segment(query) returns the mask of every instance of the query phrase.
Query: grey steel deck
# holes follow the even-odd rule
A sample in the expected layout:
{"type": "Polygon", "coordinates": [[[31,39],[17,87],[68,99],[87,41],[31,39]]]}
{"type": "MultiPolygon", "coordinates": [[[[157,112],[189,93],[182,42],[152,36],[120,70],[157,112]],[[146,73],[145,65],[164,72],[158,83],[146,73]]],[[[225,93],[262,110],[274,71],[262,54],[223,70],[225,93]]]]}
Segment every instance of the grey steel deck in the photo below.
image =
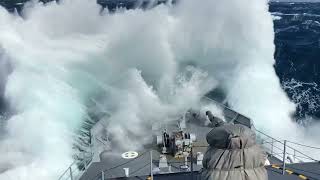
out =
{"type": "MultiPolygon", "coordinates": [[[[117,164],[105,162],[93,163],[83,176],[79,179],[84,180],[101,180],[102,172],[104,172],[104,179],[125,179],[129,180],[138,179],[146,179],[150,174],[150,163],[144,164],[146,162],[150,161],[149,152],[144,154],[136,159],[132,161],[124,161],[119,158],[119,162],[117,164]],[[130,177],[126,178],[120,176],[124,176],[123,168],[130,167],[130,177]],[[108,170],[106,167],[115,167],[108,170]]],[[[282,164],[278,164],[274,167],[274,165],[266,166],[268,172],[269,180],[300,180],[304,178],[311,180],[320,180],[320,162],[308,162],[310,163],[305,163],[287,164],[286,169],[293,174],[289,174],[287,171],[283,176],[282,171],[282,164]],[[303,177],[299,177],[300,174],[303,177]]],[[[184,172],[179,169],[179,165],[183,164],[183,161],[171,161],[172,168],[175,173],[167,174],[154,174],[154,179],[157,180],[173,179],[177,180],[181,179],[187,180],[192,179],[192,174],[190,171],[184,172]]],[[[196,165],[194,162],[193,167],[194,171],[193,176],[193,180],[199,180],[201,179],[199,171],[201,171],[202,166],[196,165]]],[[[153,160],[153,167],[157,167],[157,160],[153,160]]],[[[275,162],[280,162],[280,160],[274,159],[275,162]]],[[[113,159],[111,162],[116,161],[113,159]]]]}
{"type": "MultiPolygon", "coordinates": [[[[159,171],[159,157],[160,155],[159,148],[150,144],[149,146],[137,151],[140,155],[134,159],[123,159],[120,155],[124,152],[115,152],[112,150],[105,154],[103,159],[99,162],[92,162],[83,166],[76,163],[70,166],[68,170],[61,176],[59,180],[94,180],[117,179],[146,179],[151,173],[151,161],[154,177],[154,179],[159,179],[192,180],[199,180],[202,163],[197,164],[196,153],[200,152],[204,153],[208,147],[205,139],[206,135],[211,129],[210,127],[200,125],[191,120],[190,120],[187,127],[188,132],[196,133],[198,140],[193,145],[192,151],[193,156],[188,158],[187,163],[190,169],[181,169],[181,165],[185,163],[184,159],[174,159],[173,157],[167,156],[167,160],[169,168],[159,171]],[[125,177],[124,168],[129,168],[129,177],[125,177]],[[82,167],[82,171],[79,171],[79,167],[82,167]],[[152,160],[151,155],[150,151],[152,151],[152,160]]],[[[301,163],[292,164],[293,159],[296,161],[301,161],[301,157],[310,161],[314,161],[316,160],[303,153],[293,148],[293,144],[286,145],[286,141],[282,141],[275,139],[264,133],[257,130],[257,140],[269,155],[268,159],[272,165],[276,164],[278,166],[266,166],[270,180],[290,180],[301,179],[320,180],[320,166],[319,162],[301,163]],[[286,163],[286,170],[293,173],[289,175],[286,171],[283,176],[282,165],[282,160],[284,159],[286,163]]],[[[223,112],[224,117],[227,122],[244,123],[248,122],[246,117],[221,104],[206,98],[204,98],[204,103],[214,103],[220,106],[223,112]]]]}
{"type": "MultiPolygon", "coordinates": [[[[289,165],[288,169],[293,170],[294,174],[290,174],[286,173],[285,175],[282,175],[282,171],[279,169],[272,168],[271,166],[266,166],[266,168],[268,172],[268,176],[269,180],[302,180],[303,178],[298,176],[298,175],[302,175],[309,180],[320,180],[320,163],[315,162],[313,163],[305,163],[293,164],[289,165]]],[[[201,180],[201,176],[199,171],[192,172],[194,173],[189,172],[172,174],[168,174],[156,175],[154,176],[154,180],[201,180]]],[[[147,179],[148,176],[142,176],[138,177],[118,178],[112,178],[110,179],[117,180],[143,180],[147,179]]]]}
{"type": "Polygon", "coordinates": [[[282,176],[282,171],[281,167],[280,169],[273,168],[272,166],[268,166],[266,167],[268,171],[269,177],[270,180],[277,180],[275,179],[284,180],[296,180],[294,179],[300,180],[306,178],[310,180],[320,180],[320,163],[318,162],[310,162],[308,163],[303,163],[287,164],[286,169],[287,170],[292,172],[294,173],[290,174],[287,171],[284,176],[283,174],[282,176]],[[298,176],[301,175],[301,177],[298,176]]]}

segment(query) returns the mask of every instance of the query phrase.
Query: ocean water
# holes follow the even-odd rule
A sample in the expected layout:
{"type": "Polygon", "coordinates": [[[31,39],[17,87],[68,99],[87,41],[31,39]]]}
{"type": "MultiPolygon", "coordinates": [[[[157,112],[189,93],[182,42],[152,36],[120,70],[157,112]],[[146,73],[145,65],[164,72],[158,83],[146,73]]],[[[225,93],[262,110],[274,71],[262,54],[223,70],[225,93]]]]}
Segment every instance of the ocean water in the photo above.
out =
{"type": "Polygon", "coordinates": [[[318,41],[318,4],[267,4],[267,1],[247,0],[204,0],[200,3],[192,0],[179,1],[175,4],[157,5],[156,1],[147,5],[140,1],[145,10],[119,8],[108,11],[91,0],[66,0],[55,3],[40,4],[35,2],[28,4],[22,12],[22,5],[14,5],[11,0],[0,1],[10,9],[10,13],[0,7],[0,107],[0,179],[12,178],[17,179],[47,180],[56,179],[74,159],[80,149],[85,150],[88,137],[86,130],[99,118],[104,125],[103,132],[108,132],[114,139],[120,149],[137,148],[150,140],[150,126],[153,122],[174,120],[191,107],[198,108],[200,99],[203,95],[213,92],[218,92],[226,103],[236,110],[253,119],[257,128],[277,138],[303,142],[315,146],[320,145],[317,121],[319,114],[318,41]]]}
{"type": "MultiPolygon", "coordinates": [[[[310,3],[298,2],[294,3],[286,2],[270,2],[269,11],[273,14],[274,22],[275,38],[274,42],[276,46],[276,50],[274,56],[276,60],[275,69],[283,87],[292,101],[294,101],[297,105],[295,117],[296,117],[297,121],[303,121],[310,118],[317,120],[320,116],[320,58],[320,3],[310,3]]],[[[117,7],[136,8],[137,6],[148,7],[147,0],[137,4],[136,1],[131,0],[117,1],[109,1],[99,0],[98,2],[104,7],[108,7],[113,10],[117,7]]],[[[20,12],[23,8],[23,3],[28,2],[24,0],[9,1],[1,0],[0,4],[12,12],[16,9],[20,12]]],[[[0,112],[5,114],[5,101],[2,93],[0,97],[0,112]]],[[[4,92],[3,87],[0,86],[0,92],[4,92]]],[[[51,2],[49,0],[42,2],[51,2]]]]}
{"type": "Polygon", "coordinates": [[[290,97],[297,105],[297,111],[296,116],[298,120],[312,117],[314,119],[320,118],[320,3],[270,3],[270,12],[274,15],[275,38],[275,43],[276,47],[275,56],[276,61],[275,68],[284,88],[290,97]]]}

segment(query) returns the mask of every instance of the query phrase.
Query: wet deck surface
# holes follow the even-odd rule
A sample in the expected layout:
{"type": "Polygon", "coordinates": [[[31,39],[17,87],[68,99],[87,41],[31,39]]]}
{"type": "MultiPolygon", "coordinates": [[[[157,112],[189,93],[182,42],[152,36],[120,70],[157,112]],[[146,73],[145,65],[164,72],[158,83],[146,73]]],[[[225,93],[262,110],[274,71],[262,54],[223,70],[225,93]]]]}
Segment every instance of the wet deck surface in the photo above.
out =
{"type": "MultiPolygon", "coordinates": [[[[288,174],[288,172],[284,173],[287,174],[283,176],[282,173],[282,168],[278,169],[271,167],[273,166],[268,166],[267,168],[270,180],[274,180],[278,179],[282,180],[290,180],[301,179],[299,180],[306,178],[310,180],[320,180],[320,163],[318,162],[312,162],[308,163],[302,163],[290,164],[286,165],[286,170],[288,170],[292,172],[292,174],[288,174]],[[299,176],[300,174],[300,178],[299,176]]],[[[280,165],[279,165],[280,167],[282,166],[280,165]]]]}
{"type": "MultiPolygon", "coordinates": [[[[281,164],[274,166],[266,166],[268,173],[269,180],[300,180],[304,179],[313,180],[320,180],[320,162],[315,162],[311,163],[287,164],[286,168],[291,174],[287,172],[282,176],[282,168],[281,164]]],[[[119,167],[115,169],[111,169],[109,174],[105,174],[105,177],[109,179],[113,177],[108,175],[114,174],[114,179],[120,179],[118,180],[125,179],[129,180],[138,179],[145,179],[148,177],[144,174],[150,174],[150,166],[144,166],[140,167],[138,162],[133,161],[132,164],[127,164],[119,167]],[[129,165],[132,167],[130,176],[134,176],[129,178],[116,178],[116,176],[124,176],[123,167],[127,167],[129,165]]],[[[194,165],[194,173],[188,172],[183,172],[171,174],[158,174],[154,175],[154,180],[197,180],[201,180],[201,177],[199,171],[201,167],[194,165]]],[[[106,164],[93,163],[90,171],[89,169],[85,175],[80,180],[99,180],[102,174],[97,174],[99,171],[99,169],[104,170],[103,167],[106,164]]],[[[147,160],[143,158],[141,160],[145,162],[147,160]]]]}
{"type": "MultiPolygon", "coordinates": [[[[316,162],[314,163],[309,163],[293,164],[287,165],[289,170],[291,170],[295,173],[301,173],[302,177],[300,177],[296,174],[290,174],[286,173],[285,175],[282,175],[282,171],[281,169],[277,169],[270,166],[267,166],[266,168],[268,172],[268,176],[269,180],[302,180],[306,178],[309,180],[320,180],[320,163],[316,162]]],[[[201,177],[199,171],[193,173],[193,179],[191,172],[172,174],[156,175],[154,176],[154,180],[201,180],[201,177]]],[[[142,180],[147,179],[147,176],[139,176],[141,177],[120,178],[116,178],[113,180],[138,180],[138,179],[142,180]]]]}
{"type": "MultiPolygon", "coordinates": [[[[200,172],[202,167],[202,163],[198,164],[198,166],[194,159],[192,169],[195,171],[192,173],[190,172],[191,168],[191,163],[189,162],[190,169],[185,170],[180,168],[184,163],[184,159],[175,159],[171,157],[167,157],[168,165],[171,166],[170,171],[168,169],[155,172],[155,168],[159,166],[159,157],[160,155],[159,148],[155,147],[150,147],[143,150],[137,151],[139,155],[137,158],[129,160],[121,157],[122,152],[115,152],[104,154],[104,158],[99,162],[94,162],[89,165],[89,167],[79,180],[101,180],[102,175],[104,175],[105,179],[126,179],[130,180],[137,179],[147,179],[147,176],[150,175],[151,162],[150,149],[153,149],[152,164],[155,180],[200,180],[201,178],[200,172]],[[125,176],[124,168],[130,168],[130,178],[120,178],[125,176]],[[173,173],[168,174],[169,171],[173,173]]],[[[277,166],[266,166],[268,174],[269,180],[299,180],[303,179],[316,180],[320,180],[320,163],[303,163],[286,165],[289,172],[287,172],[282,176],[281,162],[282,161],[274,157],[267,157],[270,163],[277,166]]],[[[197,140],[193,145],[193,156],[196,157],[195,154],[199,152],[205,153],[207,149],[206,136],[207,134],[212,128],[205,126],[201,126],[197,125],[198,121],[197,119],[195,124],[191,118],[186,131],[191,132],[196,132],[197,140]]],[[[247,118],[229,109],[224,109],[224,116],[228,122],[233,121],[242,121],[247,118]]],[[[174,125],[166,127],[169,133],[177,128],[174,125]],[[169,127],[174,128],[172,131],[169,127]]]]}

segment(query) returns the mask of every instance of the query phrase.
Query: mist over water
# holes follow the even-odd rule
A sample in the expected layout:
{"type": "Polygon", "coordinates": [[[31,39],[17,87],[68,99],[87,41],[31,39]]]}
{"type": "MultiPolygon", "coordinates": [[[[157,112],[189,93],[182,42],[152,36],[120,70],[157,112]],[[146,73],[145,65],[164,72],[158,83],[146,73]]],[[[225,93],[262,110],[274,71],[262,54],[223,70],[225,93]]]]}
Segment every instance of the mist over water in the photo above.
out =
{"type": "Polygon", "coordinates": [[[0,74],[0,84],[12,115],[2,121],[0,148],[0,179],[56,179],[60,174],[73,160],[76,132],[89,117],[88,111],[93,100],[101,105],[99,110],[110,113],[107,129],[119,142],[119,146],[137,148],[147,140],[149,132],[148,126],[153,122],[169,120],[180,115],[191,107],[196,107],[201,97],[216,88],[222,89],[230,106],[253,119],[257,127],[277,137],[287,137],[289,132],[298,132],[289,136],[294,139],[302,137],[297,125],[292,121],[291,116],[295,109],[295,104],[290,101],[282,89],[273,67],[274,35],[272,17],[268,11],[267,2],[262,0],[231,0],[227,1],[213,0],[204,0],[200,3],[192,0],[185,0],[175,6],[162,5],[146,10],[127,10],[121,9],[114,13],[110,13],[106,10],[101,13],[101,7],[93,1],[85,0],[64,0],[60,4],[50,3],[45,5],[34,3],[27,5],[23,13],[23,18],[0,9],[0,62],[9,61],[13,71],[0,74]]]}

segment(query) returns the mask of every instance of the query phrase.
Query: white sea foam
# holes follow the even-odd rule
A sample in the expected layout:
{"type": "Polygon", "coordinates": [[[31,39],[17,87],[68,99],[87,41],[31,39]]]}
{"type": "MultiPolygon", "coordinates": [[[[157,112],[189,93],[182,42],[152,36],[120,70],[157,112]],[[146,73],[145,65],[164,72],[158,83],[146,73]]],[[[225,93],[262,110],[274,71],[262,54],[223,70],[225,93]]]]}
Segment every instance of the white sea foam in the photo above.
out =
{"type": "Polygon", "coordinates": [[[156,121],[163,121],[177,115],[198,103],[200,97],[217,87],[223,89],[229,104],[237,110],[253,119],[258,127],[278,137],[283,137],[297,131],[290,115],[294,112],[295,106],[288,98],[282,89],[273,68],[274,38],[272,17],[268,11],[267,2],[262,0],[231,0],[227,1],[213,0],[205,0],[200,3],[189,0],[181,1],[177,6],[161,5],[149,10],[120,10],[112,15],[106,11],[100,13],[100,7],[90,0],[65,0],[58,5],[54,3],[43,5],[34,3],[29,5],[22,18],[7,13],[4,9],[0,9],[0,42],[13,67],[13,71],[8,78],[6,86],[5,96],[15,114],[7,120],[5,137],[0,143],[0,164],[1,172],[0,179],[55,179],[64,168],[72,161],[74,132],[88,116],[87,109],[92,98],[100,102],[111,114],[108,131],[125,146],[135,147],[140,144],[148,134],[147,124],[156,121]]]}
{"type": "Polygon", "coordinates": [[[281,20],[283,18],[281,16],[273,15],[272,14],[272,19],[275,20],[281,20]]]}

